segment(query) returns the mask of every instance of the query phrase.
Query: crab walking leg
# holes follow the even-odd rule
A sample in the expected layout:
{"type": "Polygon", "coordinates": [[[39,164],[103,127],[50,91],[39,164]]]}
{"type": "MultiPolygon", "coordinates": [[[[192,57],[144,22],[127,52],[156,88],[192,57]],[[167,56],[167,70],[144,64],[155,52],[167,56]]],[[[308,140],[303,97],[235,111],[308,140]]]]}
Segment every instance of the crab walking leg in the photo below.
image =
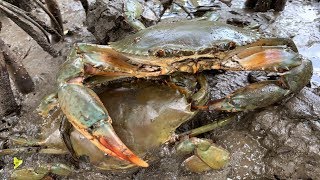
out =
{"type": "Polygon", "coordinates": [[[134,0],[128,0],[124,2],[124,13],[127,21],[132,27],[138,31],[144,29],[145,29],[145,27],[142,22],[137,19],[142,15],[143,11],[143,7],[138,1],[134,0]]]}
{"type": "Polygon", "coordinates": [[[191,137],[196,137],[196,136],[207,132],[212,131],[217,128],[225,126],[236,119],[236,116],[232,116],[227,118],[215,121],[209,124],[199,127],[183,133],[179,134],[178,135],[178,136],[180,139],[186,136],[191,137]]]}
{"type": "Polygon", "coordinates": [[[72,168],[64,164],[60,163],[51,163],[49,164],[42,164],[39,166],[35,168],[25,168],[14,170],[11,175],[11,178],[9,179],[47,179],[44,177],[50,173],[62,176],[68,176],[76,171],[72,168]]]}
{"type": "Polygon", "coordinates": [[[18,148],[4,149],[0,150],[0,156],[9,155],[13,155],[21,153],[28,153],[33,154],[31,153],[48,154],[67,154],[68,152],[68,151],[63,149],[49,148],[43,148],[43,149],[40,147],[20,147],[18,148]]]}
{"type": "Polygon", "coordinates": [[[101,150],[109,155],[125,160],[129,161],[139,166],[146,167],[149,165],[133,153],[120,139],[115,132],[111,124],[112,120],[104,106],[94,91],[83,85],[83,80],[88,77],[101,73],[101,75],[110,76],[115,76],[124,77],[129,76],[133,69],[132,65],[124,62],[120,55],[116,54],[109,49],[94,45],[88,45],[80,44],[75,46],[75,47],[58,76],[58,81],[59,85],[58,94],[59,103],[63,112],[73,126],[96,146],[101,150]]]}
{"type": "Polygon", "coordinates": [[[14,147],[15,148],[5,149],[0,149],[0,156],[8,155],[12,155],[20,153],[28,153],[53,154],[67,154],[68,150],[62,146],[53,147],[53,144],[58,145],[56,144],[60,144],[59,141],[60,140],[57,135],[54,132],[51,137],[49,136],[48,138],[40,140],[41,139],[34,139],[19,137],[8,137],[8,139],[14,147]]]}
{"type": "Polygon", "coordinates": [[[243,70],[264,70],[277,72],[281,71],[279,80],[272,80],[255,83],[242,88],[227,96],[226,98],[210,102],[209,102],[207,106],[201,106],[195,107],[195,109],[212,110],[218,110],[234,112],[240,111],[251,110],[258,108],[266,107],[275,103],[284,98],[289,94],[301,90],[304,86],[308,84],[312,74],[312,66],[311,61],[302,59],[299,55],[294,52],[283,49],[273,49],[260,47],[260,50],[252,49],[244,53],[239,53],[233,56],[233,60],[228,60],[224,62],[221,67],[222,69],[243,70]]]}
{"type": "Polygon", "coordinates": [[[71,142],[71,136],[70,136],[72,128],[72,124],[67,120],[66,116],[63,116],[60,124],[59,131],[61,134],[62,141],[63,141],[65,145],[68,150],[68,151],[71,155],[73,160],[76,162],[80,161],[79,160],[71,142]]]}

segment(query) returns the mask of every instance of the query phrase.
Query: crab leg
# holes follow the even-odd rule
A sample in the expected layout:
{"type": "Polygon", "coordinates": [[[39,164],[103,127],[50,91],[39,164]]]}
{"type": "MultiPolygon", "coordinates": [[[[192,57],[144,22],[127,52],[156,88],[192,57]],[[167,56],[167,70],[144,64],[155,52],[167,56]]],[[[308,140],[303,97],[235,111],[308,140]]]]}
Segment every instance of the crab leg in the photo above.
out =
{"type": "Polygon", "coordinates": [[[98,46],[80,44],[75,46],[74,50],[71,52],[71,56],[67,60],[58,77],[58,81],[59,85],[58,94],[59,103],[62,110],[72,125],[95,145],[101,150],[109,155],[123,159],[142,167],[146,167],[149,165],[133,153],[120,139],[115,132],[111,124],[112,120],[104,106],[95,92],[84,85],[83,82],[86,78],[95,75],[113,76],[121,78],[131,76],[134,67],[123,60],[124,57],[109,49],[98,46]]]}
{"type": "Polygon", "coordinates": [[[205,106],[198,106],[194,109],[213,110],[217,110],[233,112],[251,110],[268,106],[275,103],[284,98],[289,94],[301,90],[304,86],[308,84],[312,74],[312,65],[310,61],[302,59],[297,53],[285,48],[277,48],[269,46],[259,46],[257,47],[249,47],[247,51],[234,53],[233,55],[228,57],[228,59],[220,64],[220,69],[243,70],[251,70],[262,71],[260,70],[272,71],[278,73],[280,77],[278,80],[271,80],[254,83],[239,89],[226,97],[222,99],[210,102],[205,106]]]}

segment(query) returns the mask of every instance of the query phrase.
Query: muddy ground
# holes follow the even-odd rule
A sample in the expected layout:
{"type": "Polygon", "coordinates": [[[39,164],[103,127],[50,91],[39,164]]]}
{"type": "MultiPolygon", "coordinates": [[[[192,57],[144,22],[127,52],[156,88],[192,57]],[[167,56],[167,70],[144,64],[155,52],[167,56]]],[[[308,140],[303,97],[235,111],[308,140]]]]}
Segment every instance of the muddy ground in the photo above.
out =
{"type": "MultiPolygon", "coordinates": [[[[319,51],[320,47],[320,14],[320,2],[297,0],[288,1],[285,10],[280,13],[272,11],[261,13],[251,12],[243,10],[243,0],[233,0],[230,7],[220,2],[221,10],[216,11],[222,15],[220,21],[226,22],[235,18],[252,24],[256,23],[260,24],[259,31],[269,36],[285,37],[292,38],[299,48],[300,53],[312,60],[314,65],[314,75],[310,87],[305,87],[301,92],[285,102],[280,102],[274,106],[243,114],[238,120],[211,133],[206,133],[204,137],[213,139],[219,145],[227,149],[231,154],[230,164],[221,171],[210,171],[198,174],[185,171],[181,164],[181,160],[168,154],[164,153],[163,158],[146,169],[139,169],[129,173],[113,172],[103,172],[99,171],[87,163],[81,163],[79,172],[67,178],[70,179],[189,179],[319,179],[320,169],[320,77],[319,51]]],[[[47,121],[40,118],[35,111],[42,97],[55,90],[55,78],[58,68],[64,61],[72,45],[76,42],[104,42],[108,40],[114,40],[132,31],[123,24],[125,30],[108,32],[113,27],[103,19],[109,16],[108,12],[99,11],[95,14],[96,6],[91,6],[91,14],[87,22],[85,14],[79,1],[67,0],[59,1],[63,14],[65,28],[71,32],[63,41],[53,46],[61,52],[61,57],[53,58],[42,50],[35,42],[12,22],[2,15],[0,16],[3,26],[0,36],[20,56],[35,83],[36,88],[34,92],[24,96],[16,93],[17,99],[23,110],[19,116],[6,117],[2,122],[2,126],[10,130],[1,132],[1,136],[7,136],[14,132],[20,132],[21,136],[30,137],[36,137],[39,133],[40,127],[46,125],[47,121]],[[88,31],[87,26],[91,31],[95,29],[94,36],[88,31]]],[[[218,98],[247,83],[247,72],[241,73],[228,72],[224,73],[206,72],[210,85],[211,99],[218,98]]],[[[71,165],[69,156],[55,156],[23,153],[15,156],[25,161],[21,167],[31,167],[48,162],[61,162],[71,165]]],[[[13,156],[5,156],[0,158],[0,178],[8,179],[13,169],[13,156]]],[[[189,126],[213,121],[217,117],[215,112],[206,112],[197,116],[189,126]]],[[[41,16],[45,15],[40,11],[36,11],[41,16]]],[[[59,179],[64,179],[64,177],[55,177],[59,179]]],[[[0,146],[4,145],[1,140],[0,146]]]]}

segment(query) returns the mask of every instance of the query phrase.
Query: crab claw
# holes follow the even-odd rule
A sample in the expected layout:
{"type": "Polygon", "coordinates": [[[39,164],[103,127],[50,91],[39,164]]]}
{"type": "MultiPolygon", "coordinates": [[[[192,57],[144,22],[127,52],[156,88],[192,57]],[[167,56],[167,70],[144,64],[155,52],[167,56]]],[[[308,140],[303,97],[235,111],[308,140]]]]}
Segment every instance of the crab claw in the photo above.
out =
{"type": "Polygon", "coordinates": [[[148,167],[148,163],[141,159],[130,150],[120,139],[115,132],[111,124],[111,119],[107,111],[97,95],[91,89],[87,88],[81,84],[67,83],[60,87],[58,93],[58,97],[61,108],[64,113],[67,117],[70,123],[81,133],[88,139],[98,148],[102,151],[109,155],[116,157],[120,159],[128,161],[142,167],[148,167]]]}
{"type": "Polygon", "coordinates": [[[110,150],[122,159],[127,160],[139,166],[144,167],[148,167],[148,163],[141,159],[137,156],[128,148],[127,148],[116,134],[113,129],[110,123],[104,123],[99,125],[101,126],[93,132],[94,137],[99,137],[99,142],[105,147],[110,150]]]}
{"type": "Polygon", "coordinates": [[[186,139],[180,142],[177,147],[177,151],[181,154],[189,154],[193,152],[195,154],[183,161],[183,165],[189,170],[193,172],[200,172],[207,171],[213,169],[217,169],[215,170],[221,169],[226,166],[229,162],[230,158],[230,153],[226,150],[214,144],[211,140],[193,137],[189,139],[186,139]]]}

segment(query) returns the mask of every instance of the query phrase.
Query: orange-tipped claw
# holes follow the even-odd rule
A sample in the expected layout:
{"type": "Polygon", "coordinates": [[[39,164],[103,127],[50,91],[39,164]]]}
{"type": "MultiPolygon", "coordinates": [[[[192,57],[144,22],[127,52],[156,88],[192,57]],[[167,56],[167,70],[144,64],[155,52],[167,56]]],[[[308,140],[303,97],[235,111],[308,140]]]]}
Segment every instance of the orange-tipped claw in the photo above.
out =
{"type": "Polygon", "coordinates": [[[108,115],[107,111],[98,97],[93,91],[87,88],[80,84],[68,84],[62,87],[58,93],[60,106],[63,111],[72,125],[76,129],[89,140],[98,148],[105,153],[111,156],[116,157],[122,160],[126,160],[140,166],[144,167],[148,167],[148,164],[137,156],[131,151],[126,146],[120,139],[115,132],[111,124],[111,119],[108,115]]]}
{"type": "Polygon", "coordinates": [[[101,145],[102,145],[106,148],[111,151],[115,154],[121,159],[123,159],[131,162],[139,166],[144,167],[149,167],[148,163],[143,160],[133,153],[120,139],[116,134],[113,129],[111,125],[108,123],[101,123],[100,126],[93,133],[94,136],[97,137],[101,145]]]}
{"type": "Polygon", "coordinates": [[[116,134],[110,124],[102,124],[98,129],[93,132],[93,134],[89,133],[86,129],[80,128],[73,123],[72,123],[77,130],[81,133],[88,139],[98,148],[105,153],[111,156],[118,158],[122,160],[126,160],[138,166],[145,167],[149,167],[148,163],[143,160],[133,153],[120,139],[116,134]]]}
{"type": "Polygon", "coordinates": [[[110,150],[112,151],[117,155],[123,159],[127,160],[139,166],[143,167],[147,167],[149,166],[148,163],[143,160],[137,156],[131,151],[126,147],[124,146],[114,145],[112,144],[107,142],[106,139],[105,139],[101,137],[100,139],[100,143],[106,147],[110,150]]]}

